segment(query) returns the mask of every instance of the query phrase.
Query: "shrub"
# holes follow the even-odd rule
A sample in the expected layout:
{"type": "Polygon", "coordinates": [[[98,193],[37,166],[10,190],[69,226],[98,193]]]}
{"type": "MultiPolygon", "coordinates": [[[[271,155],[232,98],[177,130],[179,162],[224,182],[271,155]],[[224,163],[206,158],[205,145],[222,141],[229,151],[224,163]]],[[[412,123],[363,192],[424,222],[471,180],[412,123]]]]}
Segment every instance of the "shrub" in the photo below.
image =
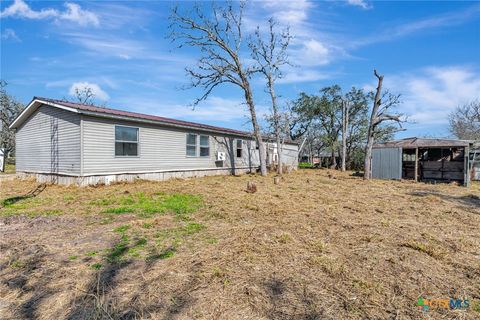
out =
{"type": "Polygon", "coordinates": [[[300,162],[298,166],[299,168],[304,169],[309,169],[314,168],[314,165],[310,164],[312,163],[304,162],[300,162]]]}

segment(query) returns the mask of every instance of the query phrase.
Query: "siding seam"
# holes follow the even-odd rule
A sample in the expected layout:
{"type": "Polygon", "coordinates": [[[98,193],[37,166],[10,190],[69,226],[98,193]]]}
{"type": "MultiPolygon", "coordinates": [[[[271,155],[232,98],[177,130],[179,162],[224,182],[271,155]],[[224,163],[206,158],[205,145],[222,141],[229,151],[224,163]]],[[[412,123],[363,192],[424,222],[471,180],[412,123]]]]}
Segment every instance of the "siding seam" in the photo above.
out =
{"type": "Polygon", "coordinates": [[[83,176],[84,170],[84,148],[83,131],[83,126],[84,122],[83,120],[83,116],[81,113],[80,118],[80,176],[83,176]]]}

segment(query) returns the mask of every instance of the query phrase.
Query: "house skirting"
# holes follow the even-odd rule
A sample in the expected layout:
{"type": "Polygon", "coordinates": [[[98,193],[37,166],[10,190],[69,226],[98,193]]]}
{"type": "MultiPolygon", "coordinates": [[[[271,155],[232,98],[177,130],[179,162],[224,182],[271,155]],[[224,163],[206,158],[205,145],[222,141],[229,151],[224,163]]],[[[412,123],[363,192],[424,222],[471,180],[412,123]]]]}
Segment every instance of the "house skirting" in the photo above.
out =
{"type": "MultiPolygon", "coordinates": [[[[213,169],[191,170],[153,172],[131,173],[81,176],[73,176],[58,174],[27,172],[17,172],[17,177],[20,179],[35,179],[40,183],[48,183],[64,185],[75,185],[79,186],[98,185],[107,185],[115,183],[133,182],[137,180],[163,181],[171,179],[186,179],[206,176],[225,175],[232,175],[232,168],[215,168],[213,169]]],[[[235,168],[235,175],[249,173],[257,168],[235,168]]]]}

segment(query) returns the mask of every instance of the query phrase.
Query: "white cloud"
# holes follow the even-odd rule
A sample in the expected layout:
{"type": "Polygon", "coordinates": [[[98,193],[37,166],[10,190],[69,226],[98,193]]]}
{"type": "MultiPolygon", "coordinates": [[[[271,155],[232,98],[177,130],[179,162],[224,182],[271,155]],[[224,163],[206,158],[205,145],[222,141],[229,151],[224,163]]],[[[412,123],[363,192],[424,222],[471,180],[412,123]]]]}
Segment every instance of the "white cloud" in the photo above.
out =
{"type": "Polygon", "coordinates": [[[347,0],[347,3],[350,5],[361,7],[363,9],[370,9],[370,7],[368,3],[366,1],[362,0],[347,0]]]}
{"type": "Polygon", "coordinates": [[[290,68],[285,72],[285,76],[277,81],[277,83],[282,84],[310,82],[328,79],[331,77],[331,73],[322,71],[321,70],[301,68],[290,68]]]}
{"type": "Polygon", "coordinates": [[[5,9],[0,13],[0,17],[4,18],[7,17],[18,17],[32,19],[43,19],[47,18],[56,17],[58,14],[57,10],[53,9],[43,9],[39,11],[35,11],[30,8],[23,0],[15,0],[13,4],[5,9]]]}
{"type": "Polygon", "coordinates": [[[309,39],[304,42],[302,48],[296,49],[302,52],[295,52],[294,55],[295,57],[301,56],[302,60],[300,60],[302,65],[324,65],[329,63],[331,59],[331,50],[323,43],[315,39],[309,39]]]}
{"type": "Polygon", "coordinates": [[[115,57],[124,60],[129,60],[136,59],[158,61],[165,61],[174,64],[178,75],[179,66],[177,64],[181,65],[180,70],[188,63],[195,61],[179,54],[172,54],[164,49],[156,49],[151,42],[127,38],[106,32],[98,32],[94,33],[82,32],[65,32],[60,35],[68,42],[79,46],[85,49],[87,53],[104,58],[105,57],[115,57]]]}
{"type": "Polygon", "coordinates": [[[350,42],[353,47],[375,44],[379,42],[390,41],[395,39],[424,31],[451,26],[461,25],[473,19],[477,19],[479,17],[480,9],[480,5],[476,4],[464,9],[428,17],[421,19],[404,23],[391,28],[385,28],[385,31],[381,31],[367,37],[355,40],[350,42]]]}
{"type": "Polygon", "coordinates": [[[262,2],[263,7],[268,11],[272,12],[275,19],[283,23],[291,25],[295,25],[304,22],[308,17],[308,11],[314,7],[313,2],[306,0],[286,1],[278,0],[271,0],[262,2]]]}
{"type": "Polygon", "coordinates": [[[72,3],[65,3],[66,11],[58,14],[58,19],[68,21],[75,22],[82,26],[91,25],[98,26],[100,23],[98,18],[96,14],[87,10],[83,10],[78,4],[72,3]]]}
{"type": "Polygon", "coordinates": [[[480,97],[480,71],[475,69],[463,66],[450,66],[448,67],[432,67],[426,68],[413,72],[393,76],[385,75],[385,87],[390,89],[396,93],[402,94],[402,104],[399,108],[399,111],[408,115],[410,120],[416,122],[415,127],[426,127],[437,124],[444,125],[448,124],[448,115],[459,105],[480,97]]]}
{"type": "Polygon", "coordinates": [[[103,90],[101,88],[98,84],[94,83],[86,82],[76,82],[71,85],[71,86],[69,90],[69,94],[72,96],[76,96],[76,90],[82,90],[86,88],[90,88],[95,97],[103,101],[107,101],[110,98],[108,94],[103,90]]]}
{"type": "Polygon", "coordinates": [[[261,31],[267,28],[265,22],[267,18],[272,17],[278,21],[282,27],[290,27],[290,34],[294,36],[290,43],[288,52],[291,63],[297,67],[284,69],[285,77],[278,82],[289,83],[298,81],[303,82],[317,81],[325,78],[326,73],[319,70],[319,67],[326,67],[335,59],[345,55],[345,51],[335,44],[338,41],[329,35],[320,31],[328,24],[326,20],[321,19],[322,11],[314,10],[321,4],[306,0],[290,1],[278,0],[262,1],[260,6],[255,4],[260,2],[255,2],[254,10],[249,11],[246,18],[248,26],[253,27],[259,25],[261,31]],[[318,21],[314,24],[309,21],[314,13],[317,20],[318,21]],[[318,28],[320,23],[323,28],[318,28]]]}
{"type": "MultiPolygon", "coordinates": [[[[122,105],[128,105],[128,110],[149,114],[153,114],[165,117],[205,123],[226,122],[239,123],[243,123],[244,130],[250,130],[251,126],[249,123],[249,113],[242,99],[228,98],[224,98],[216,96],[212,96],[208,98],[193,109],[192,107],[184,104],[165,102],[164,98],[127,96],[125,97],[117,97],[122,105]]],[[[269,111],[268,107],[264,105],[258,104],[256,106],[258,119],[262,120],[269,111]]]]}
{"type": "Polygon", "coordinates": [[[144,49],[144,44],[138,41],[125,39],[104,35],[91,35],[86,33],[74,32],[62,34],[67,40],[72,43],[83,47],[96,54],[100,54],[104,56],[114,56],[126,60],[136,57],[142,56],[144,49]]]}
{"type": "Polygon", "coordinates": [[[21,40],[17,35],[13,29],[6,28],[8,29],[3,30],[5,31],[1,34],[1,39],[5,39],[6,40],[10,39],[14,40],[18,42],[21,42],[21,40]]]}
{"type": "Polygon", "coordinates": [[[92,25],[97,26],[100,24],[97,15],[87,10],[82,9],[78,4],[66,2],[64,5],[67,9],[62,12],[52,8],[48,8],[37,11],[31,9],[29,5],[22,0],[15,0],[13,4],[3,10],[0,14],[0,18],[13,17],[38,20],[45,19],[54,19],[57,21],[63,21],[74,22],[83,26],[92,25]]]}

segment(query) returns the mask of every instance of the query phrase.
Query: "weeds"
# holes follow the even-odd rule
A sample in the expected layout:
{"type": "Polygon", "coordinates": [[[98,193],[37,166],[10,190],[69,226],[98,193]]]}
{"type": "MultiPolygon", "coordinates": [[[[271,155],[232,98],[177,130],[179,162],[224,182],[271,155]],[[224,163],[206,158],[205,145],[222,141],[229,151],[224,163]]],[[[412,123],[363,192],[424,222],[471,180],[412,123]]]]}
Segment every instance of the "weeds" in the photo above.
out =
{"type": "Polygon", "coordinates": [[[323,241],[319,240],[317,241],[312,241],[310,244],[313,251],[320,253],[324,252],[327,246],[323,241]]]}
{"type": "Polygon", "coordinates": [[[281,235],[276,237],[279,242],[283,244],[285,244],[291,241],[292,239],[291,235],[290,235],[286,233],[285,233],[281,235]]]}
{"type": "Polygon", "coordinates": [[[149,255],[146,259],[146,261],[151,263],[152,262],[156,260],[161,260],[169,258],[173,256],[176,250],[176,247],[174,246],[170,246],[166,248],[159,253],[154,253],[149,255]]]}
{"type": "Polygon", "coordinates": [[[446,252],[437,247],[436,247],[429,243],[426,244],[414,241],[410,241],[402,245],[404,247],[416,250],[417,251],[425,253],[430,256],[436,259],[440,259],[444,257],[446,253],[446,252]]]}
{"type": "Polygon", "coordinates": [[[91,257],[93,257],[97,255],[98,253],[98,251],[93,251],[86,253],[86,256],[91,257]]]}
{"type": "Polygon", "coordinates": [[[129,229],[131,227],[128,225],[123,225],[118,227],[112,230],[115,232],[118,233],[123,233],[129,229]]]}
{"type": "Polygon", "coordinates": [[[19,259],[17,259],[15,260],[10,263],[10,267],[17,269],[20,269],[26,266],[26,263],[23,261],[19,259]]]}
{"type": "Polygon", "coordinates": [[[126,213],[130,213],[134,212],[134,210],[133,208],[123,207],[118,207],[116,208],[109,208],[103,211],[103,213],[120,214],[126,213]]]}
{"type": "Polygon", "coordinates": [[[101,225],[102,223],[102,225],[111,223],[115,220],[114,219],[110,217],[105,217],[107,218],[102,218],[100,222],[101,225]]]}
{"type": "Polygon", "coordinates": [[[176,216],[183,218],[194,212],[200,208],[202,204],[201,197],[192,195],[176,193],[168,195],[162,193],[158,193],[148,196],[142,192],[130,195],[123,195],[120,197],[109,199],[102,199],[91,202],[92,205],[103,206],[120,205],[117,207],[111,207],[101,211],[104,213],[118,214],[129,213],[137,213],[139,217],[147,218],[154,214],[159,214],[172,213],[176,216]]]}
{"type": "Polygon", "coordinates": [[[111,263],[117,263],[121,261],[122,257],[128,250],[128,239],[126,242],[125,239],[121,239],[120,242],[116,243],[109,251],[108,255],[106,256],[106,260],[111,263]]]}
{"type": "Polygon", "coordinates": [[[102,268],[102,264],[98,263],[94,263],[96,264],[92,264],[91,267],[92,269],[97,270],[101,269],[102,268]]]}

